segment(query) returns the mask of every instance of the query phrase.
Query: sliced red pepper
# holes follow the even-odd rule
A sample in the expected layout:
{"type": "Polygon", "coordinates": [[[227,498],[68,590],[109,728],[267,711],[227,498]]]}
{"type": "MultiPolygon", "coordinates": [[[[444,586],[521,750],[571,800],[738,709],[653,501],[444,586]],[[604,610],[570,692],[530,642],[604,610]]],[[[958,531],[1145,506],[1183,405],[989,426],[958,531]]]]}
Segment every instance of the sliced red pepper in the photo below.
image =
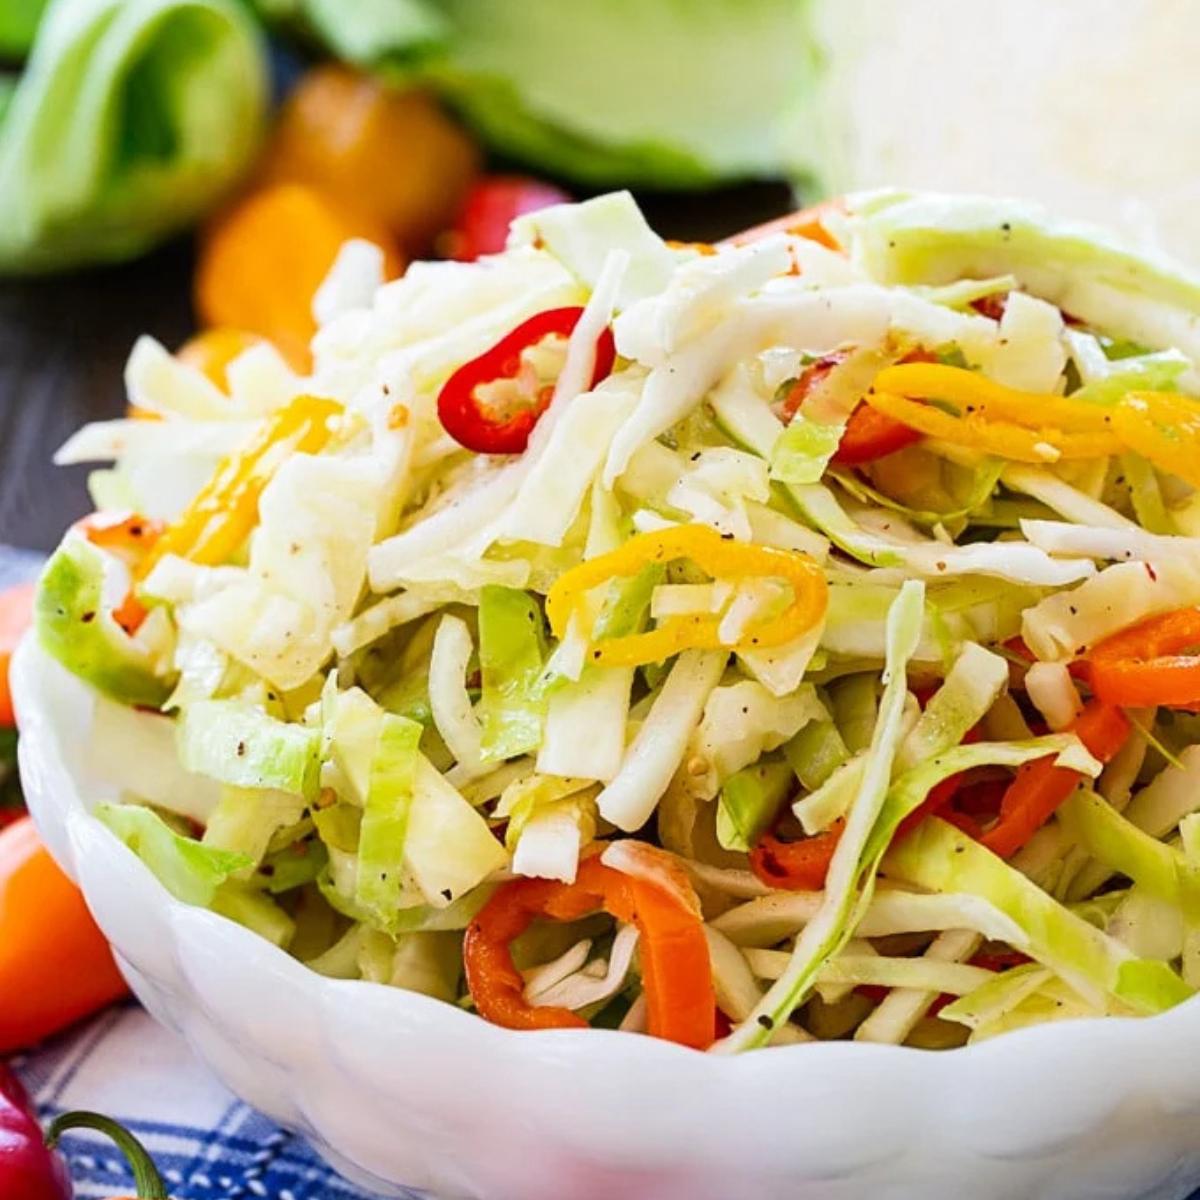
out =
{"type": "MultiPolygon", "coordinates": [[[[544,311],[524,321],[483,354],[461,366],[444,384],[438,398],[438,415],[447,433],[467,449],[486,454],[516,454],[524,451],[534,427],[554,395],[551,387],[541,387],[530,404],[506,415],[493,410],[477,393],[482,386],[508,379],[517,379],[522,372],[522,353],[552,336],[569,337],[585,311],[580,306],[568,306],[544,311]]],[[[594,387],[611,372],[615,359],[615,345],[611,330],[606,328],[598,338],[590,387],[594,387]]]]}
{"type": "MultiPolygon", "coordinates": [[[[829,867],[844,827],[844,819],[839,818],[829,829],[815,835],[790,841],[783,840],[770,830],[764,834],[750,852],[750,867],[757,878],[768,887],[784,890],[821,890],[824,886],[829,867]]],[[[948,811],[967,773],[963,772],[944,779],[931,790],[921,805],[902,820],[895,834],[896,841],[906,836],[930,815],[941,815],[958,825],[962,819],[959,814],[948,811]]]]}
{"type": "Polygon", "coordinates": [[[993,293],[972,301],[970,307],[976,312],[995,321],[1000,321],[1003,317],[1007,306],[1008,292],[1002,293],[993,293]]]}
{"type": "Polygon", "coordinates": [[[823,889],[830,864],[845,826],[844,819],[839,818],[829,829],[815,835],[791,841],[782,840],[772,831],[765,832],[750,852],[750,867],[757,878],[767,886],[775,889],[799,891],[823,889]]]}
{"type": "Polygon", "coordinates": [[[1097,643],[1087,658],[1093,693],[1108,703],[1131,707],[1169,706],[1182,707],[1200,703],[1200,653],[1195,652],[1200,646],[1200,608],[1186,608],[1152,617],[1097,643]]]}
{"type": "MultiPolygon", "coordinates": [[[[824,887],[829,866],[845,825],[844,818],[839,818],[829,829],[815,835],[790,841],[779,838],[772,830],[764,833],[750,852],[750,867],[756,877],[768,887],[784,890],[819,890],[824,887]]],[[[921,805],[902,820],[895,834],[896,841],[905,837],[928,816],[941,814],[957,823],[957,815],[946,811],[970,772],[960,772],[943,780],[932,788],[921,805]]],[[[941,684],[914,689],[922,710],[941,684]]],[[[979,728],[972,728],[963,738],[964,743],[979,741],[979,728]]]]}
{"type": "MultiPolygon", "coordinates": [[[[1057,809],[1071,794],[1082,778],[1079,772],[1055,765],[1055,756],[1048,756],[1021,766],[1002,797],[998,823],[978,840],[1000,857],[1009,858],[1024,846],[1038,829],[1047,822],[1057,809]]],[[[1109,762],[1123,746],[1132,728],[1120,709],[1097,699],[1090,701],[1070,727],[1093,756],[1104,763],[1109,762]]]]}
{"type": "MultiPolygon", "coordinates": [[[[850,416],[838,447],[832,458],[833,463],[849,466],[860,465],[886,456],[920,441],[923,435],[864,403],[859,403],[850,416]]],[[[848,351],[837,351],[822,357],[807,365],[796,379],[783,402],[782,413],[785,422],[789,422],[813,390],[838,366],[848,358],[848,351]]],[[[917,361],[916,353],[905,361],[917,361]]]]}
{"type": "Polygon", "coordinates": [[[861,404],[853,411],[832,462],[842,465],[858,465],[877,460],[919,442],[923,435],[866,404],[861,404]]]}
{"type": "Polygon", "coordinates": [[[639,947],[647,1006],[647,1023],[649,1034],[703,1050],[713,1043],[715,1030],[715,997],[707,942],[694,893],[681,868],[663,852],[658,852],[676,884],[674,891],[655,879],[631,876],[607,866],[596,856],[582,859],[574,884],[538,879],[518,879],[501,886],[471,923],[464,938],[463,956],[468,987],[479,1013],[489,1021],[513,1029],[582,1028],[588,1023],[569,1009],[551,1006],[534,1007],[525,1000],[523,979],[512,960],[510,943],[539,916],[569,922],[601,909],[640,929],[639,947]]]}

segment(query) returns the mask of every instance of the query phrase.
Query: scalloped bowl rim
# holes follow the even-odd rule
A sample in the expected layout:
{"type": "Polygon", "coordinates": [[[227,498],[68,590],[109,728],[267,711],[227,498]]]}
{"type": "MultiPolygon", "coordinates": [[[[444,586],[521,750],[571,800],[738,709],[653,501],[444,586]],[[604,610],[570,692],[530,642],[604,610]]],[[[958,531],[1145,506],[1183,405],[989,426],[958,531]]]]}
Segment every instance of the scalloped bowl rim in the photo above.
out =
{"type": "MultiPolygon", "coordinates": [[[[321,977],[269,942],[215,913],[181,903],[89,810],[83,792],[103,790],[69,762],[68,737],[83,744],[61,710],[70,703],[82,713],[94,695],[27,636],[12,660],[12,683],[21,725],[20,761],[31,810],[52,852],[70,876],[79,880],[82,849],[106,844],[163,914],[187,953],[210,938],[225,953],[294,987],[314,1013],[336,1005],[339,1012],[418,1031],[426,1058],[443,1046],[455,1063],[469,1057],[481,1079],[492,1069],[537,1080],[549,1063],[568,1068],[581,1125],[600,1115],[595,1105],[611,1105],[614,1073],[643,1098],[622,1113],[603,1109],[604,1136],[626,1150],[617,1159],[659,1170],[669,1152],[692,1158],[691,1166],[713,1169],[746,1150],[747,1129],[731,1115],[737,1102],[758,1102],[755,1123],[771,1170],[797,1172],[797,1183],[848,1179],[936,1132],[937,1155],[959,1147],[975,1173],[980,1162],[1056,1161],[1099,1132],[1111,1143],[1117,1111],[1139,1102],[1170,1115],[1200,1115],[1200,1072],[1184,1048],[1200,1045],[1200,997],[1155,1018],[1066,1021],[1022,1030],[974,1046],[940,1052],[848,1042],[793,1045],[735,1057],[703,1054],[647,1037],[598,1030],[508,1031],[444,1002],[383,985],[321,977]],[[721,1115],[721,1130],[708,1121],[703,1140],[678,1110],[697,1119],[721,1115]],[[830,1133],[843,1125],[856,1126],[860,1135],[851,1143],[830,1133]],[[654,1107],[669,1096],[673,1110],[669,1120],[654,1107]],[[815,1112],[823,1116],[798,1122],[789,1114],[815,1112]]],[[[522,1119],[547,1123],[561,1139],[551,1099],[534,1088],[515,1101],[522,1119]]],[[[123,943],[118,932],[113,944],[140,994],[142,947],[123,943]]],[[[965,1172],[922,1194],[950,1196],[968,1180],[965,1172]]],[[[385,1174],[365,1176],[377,1184],[403,1184],[385,1174]]],[[[82,885],[90,904],[97,898],[85,878],[82,885]]]]}

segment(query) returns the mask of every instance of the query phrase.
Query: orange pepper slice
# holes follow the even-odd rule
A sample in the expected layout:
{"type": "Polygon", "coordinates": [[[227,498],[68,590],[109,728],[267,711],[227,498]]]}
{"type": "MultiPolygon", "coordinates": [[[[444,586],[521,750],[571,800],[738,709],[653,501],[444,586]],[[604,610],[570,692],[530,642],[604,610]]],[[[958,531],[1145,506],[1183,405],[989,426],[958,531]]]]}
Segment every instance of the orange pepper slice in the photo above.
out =
{"type": "Polygon", "coordinates": [[[331,435],[330,421],[343,410],[334,400],[302,395],[272,416],[244,449],[226,458],[177,521],[165,530],[136,569],[135,578],[144,579],[156,563],[171,553],[208,566],[221,563],[243,543],[256,521],[259,496],[281,461],[290,453],[316,453],[326,445],[331,435]]]}
{"type": "Polygon", "coordinates": [[[845,210],[845,202],[838,197],[792,213],[732,235],[721,244],[737,246],[748,244],[778,233],[784,233],[814,241],[832,250],[839,251],[843,248],[825,224],[827,217],[843,214],[845,210]]]}
{"type": "MultiPolygon", "coordinates": [[[[982,845],[1001,857],[1009,858],[1025,845],[1037,830],[1042,827],[1075,789],[1083,777],[1080,773],[1055,764],[1055,756],[1051,755],[1025,764],[1019,768],[1001,801],[999,819],[995,826],[979,838],[982,845]]],[[[1094,698],[1084,709],[1070,727],[1090,753],[1101,762],[1108,763],[1126,742],[1131,729],[1129,722],[1120,709],[1094,698]]]]}
{"type": "Polygon", "coordinates": [[[1096,697],[1108,703],[1129,707],[1169,706],[1184,707],[1200,703],[1200,654],[1195,653],[1200,644],[1200,609],[1186,608],[1153,616],[1098,643],[1088,656],[1088,677],[1096,697]]]}
{"type": "MultiPolygon", "coordinates": [[[[782,645],[800,636],[822,619],[827,603],[827,586],[821,566],[804,554],[726,540],[712,528],[702,525],[684,525],[634,536],[617,549],[584,562],[561,575],[546,597],[545,609],[553,632],[561,639],[573,614],[586,592],[614,578],[633,576],[647,566],[686,558],[717,578],[781,578],[791,585],[794,597],[784,613],[750,628],[739,647],[759,649],[782,645]]],[[[720,615],[689,614],[669,619],[651,631],[598,641],[590,651],[591,662],[604,665],[635,665],[660,661],[687,648],[721,648],[720,615]]]]}
{"type": "Polygon", "coordinates": [[[0,1055],[23,1049],[63,1029],[126,994],[128,989],[115,964],[108,944],[95,923],[79,890],[62,872],[42,844],[31,818],[23,817],[0,834],[0,996],[0,1055]]]}
{"type": "MultiPolygon", "coordinates": [[[[581,860],[574,884],[538,879],[518,879],[502,885],[470,924],[464,937],[463,956],[468,988],[481,1017],[511,1029],[586,1028],[586,1020],[562,1007],[530,1005],[523,995],[524,982],[512,959],[510,943],[539,917],[571,922],[600,909],[637,926],[642,937],[639,945],[650,1035],[704,1050],[714,1041],[715,992],[703,922],[689,882],[682,882],[693,903],[651,879],[631,876],[607,866],[595,855],[581,860]]],[[[657,850],[662,859],[671,862],[668,855],[657,850]]]]}

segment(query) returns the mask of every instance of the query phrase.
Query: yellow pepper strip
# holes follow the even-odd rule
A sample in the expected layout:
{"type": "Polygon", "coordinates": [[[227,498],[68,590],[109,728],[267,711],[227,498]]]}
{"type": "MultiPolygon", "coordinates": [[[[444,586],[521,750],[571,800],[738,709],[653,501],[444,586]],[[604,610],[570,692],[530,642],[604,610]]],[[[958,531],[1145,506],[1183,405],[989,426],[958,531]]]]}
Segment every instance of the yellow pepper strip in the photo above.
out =
{"type": "Polygon", "coordinates": [[[274,414],[243,449],[227,457],[179,518],[167,528],[136,571],[136,578],[145,578],[156,563],[167,554],[175,554],[203,565],[218,565],[231,555],[249,534],[257,518],[259,496],[285,456],[293,452],[314,453],[322,449],[331,437],[330,419],[343,411],[336,401],[302,395],[274,414]]]}
{"type": "Polygon", "coordinates": [[[1008,421],[988,420],[973,412],[961,417],[952,416],[937,408],[888,392],[872,390],[864,398],[873,408],[930,437],[966,446],[1010,460],[1040,464],[1052,463],[1060,460],[1102,457],[1119,453],[1123,447],[1118,438],[1108,433],[1067,433],[1055,428],[1031,429],[1008,421]]]}
{"type": "MultiPolygon", "coordinates": [[[[804,554],[763,546],[746,544],[724,539],[709,526],[692,524],[636,535],[615,550],[591,559],[561,575],[546,597],[546,613],[555,636],[564,636],[570,618],[588,591],[614,578],[635,575],[648,565],[687,558],[714,577],[729,579],[757,577],[783,579],[791,585],[795,597],[786,610],[770,620],[751,626],[736,649],[777,647],[802,635],[822,618],[827,605],[827,586],[821,566],[804,554]]],[[[688,648],[721,648],[724,644],[719,637],[720,615],[688,614],[667,620],[651,631],[598,641],[590,650],[589,660],[600,665],[629,666],[657,662],[688,648]]]]}
{"type": "Polygon", "coordinates": [[[1155,392],[1132,392],[1123,397],[1114,410],[1114,429],[1127,446],[1166,472],[1176,475],[1195,487],[1200,488],[1200,405],[1194,400],[1178,394],[1155,392]]]}
{"type": "Polygon", "coordinates": [[[1112,424],[1112,408],[1047,393],[1024,392],[1007,387],[971,370],[941,364],[916,362],[885,367],[876,377],[874,385],[878,391],[899,394],[911,398],[945,400],[960,408],[965,416],[976,415],[987,420],[1002,420],[1036,430],[1052,428],[1066,432],[1108,432],[1112,424]]]}

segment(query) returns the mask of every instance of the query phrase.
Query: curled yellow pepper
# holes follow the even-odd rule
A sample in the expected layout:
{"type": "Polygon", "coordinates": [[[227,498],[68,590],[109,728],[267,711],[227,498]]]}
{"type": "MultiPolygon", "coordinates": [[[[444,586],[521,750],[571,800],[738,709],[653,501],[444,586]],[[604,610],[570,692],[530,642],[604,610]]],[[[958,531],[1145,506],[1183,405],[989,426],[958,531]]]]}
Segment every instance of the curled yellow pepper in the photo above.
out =
{"type": "Polygon", "coordinates": [[[330,419],[342,412],[341,405],[332,400],[302,395],[271,416],[246,447],[223,460],[211,478],[176,521],[166,529],[137,570],[137,578],[145,578],[156,563],[170,553],[207,565],[219,564],[237,549],[249,534],[257,518],[258,500],[267,483],[286,455],[296,452],[314,453],[323,448],[331,436],[330,419]]]}
{"type": "MultiPolygon", "coordinates": [[[[586,561],[561,575],[546,597],[546,613],[555,636],[562,637],[573,614],[588,591],[616,577],[633,576],[647,566],[687,558],[712,576],[725,579],[748,578],[780,578],[792,586],[793,599],[784,612],[749,628],[735,649],[762,649],[781,645],[802,635],[822,619],[827,603],[827,586],[821,567],[806,555],[765,546],[744,544],[724,539],[710,526],[684,525],[637,535],[615,550],[586,561]]],[[[589,660],[600,665],[629,666],[657,662],[688,648],[721,648],[720,615],[688,614],[667,619],[651,631],[602,640],[592,646],[589,660]]]]}
{"type": "Polygon", "coordinates": [[[1032,429],[1051,428],[1065,432],[1110,432],[1113,412],[1107,407],[1049,393],[1026,392],[1007,387],[974,371],[943,364],[914,362],[894,365],[879,372],[874,383],[876,390],[908,397],[948,401],[960,409],[965,416],[976,415],[988,421],[1007,421],[1032,429]]]}
{"type": "Polygon", "coordinates": [[[1123,447],[1114,434],[1093,432],[1065,432],[1057,428],[1031,428],[1005,420],[991,420],[974,411],[958,418],[927,404],[876,388],[866,393],[865,400],[870,406],[927,436],[969,447],[1010,460],[1040,464],[1052,463],[1060,460],[1101,457],[1119,453],[1123,447]]]}
{"type": "Polygon", "coordinates": [[[1162,469],[1200,489],[1200,403],[1183,395],[1158,392],[1131,392],[1119,402],[1114,411],[1114,429],[1127,446],[1162,469]]]}

